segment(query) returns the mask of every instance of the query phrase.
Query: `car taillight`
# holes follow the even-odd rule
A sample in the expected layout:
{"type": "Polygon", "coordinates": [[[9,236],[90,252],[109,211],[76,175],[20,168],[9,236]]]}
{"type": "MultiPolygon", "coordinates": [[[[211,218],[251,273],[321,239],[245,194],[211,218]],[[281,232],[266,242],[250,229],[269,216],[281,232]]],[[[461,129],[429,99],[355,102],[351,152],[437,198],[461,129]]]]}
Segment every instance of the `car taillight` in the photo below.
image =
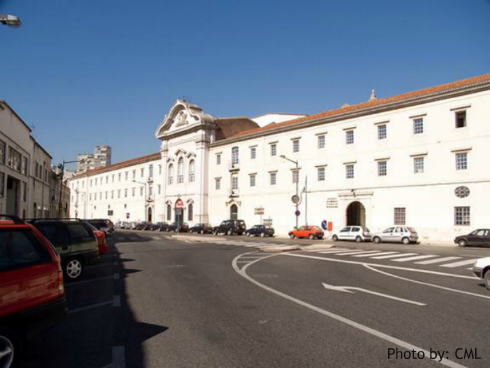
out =
{"type": "Polygon", "coordinates": [[[60,295],[64,295],[65,293],[63,278],[63,273],[62,271],[58,271],[58,288],[60,295]]]}
{"type": "Polygon", "coordinates": [[[365,233],[363,231],[362,236],[365,236],[365,233]]]}

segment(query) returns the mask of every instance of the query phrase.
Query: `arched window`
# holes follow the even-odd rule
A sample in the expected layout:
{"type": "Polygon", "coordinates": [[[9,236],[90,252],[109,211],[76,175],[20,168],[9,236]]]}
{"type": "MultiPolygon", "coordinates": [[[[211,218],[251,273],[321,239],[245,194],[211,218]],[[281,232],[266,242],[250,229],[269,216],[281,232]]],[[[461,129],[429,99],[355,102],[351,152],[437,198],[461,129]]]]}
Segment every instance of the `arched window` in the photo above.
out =
{"type": "Polygon", "coordinates": [[[233,147],[232,150],[232,165],[237,165],[239,162],[239,148],[237,147],[233,147]]]}
{"type": "Polygon", "coordinates": [[[177,183],[183,183],[184,181],[184,160],[181,156],[178,161],[178,178],[177,183]]]}
{"type": "Polygon", "coordinates": [[[174,168],[172,164],[170,164],[168,168],[168,183],[169,185],[173,184],[173,178],[174,172],[173,174],[174,169],[173,171],[174,168]]]}
{"type": "Polygon", "coordinates": [[[194,182],[195,180],[195,161],[193,160],[191,160],[189,164],[189,182],[194,182]]]}
{"type": "MultiPolygon", "coordinates": [[[[152,178],[153,176],[153,164],[150,164],[149,167],[149,177],[152,178]]],[[[127,177],[127,172],[126,175],[127,177]]]]}
{"type": "Polygon", "coordinates": [[[168,204],[167,207],[167,221],[170,221],[171,219],[171,214],[172,208],[170,204],[168,204]]]}
{"type": "Polygon", "coordinates": [[[193,204],[189,204],[188,207],[188,221],[193,221],[193,204]]]}

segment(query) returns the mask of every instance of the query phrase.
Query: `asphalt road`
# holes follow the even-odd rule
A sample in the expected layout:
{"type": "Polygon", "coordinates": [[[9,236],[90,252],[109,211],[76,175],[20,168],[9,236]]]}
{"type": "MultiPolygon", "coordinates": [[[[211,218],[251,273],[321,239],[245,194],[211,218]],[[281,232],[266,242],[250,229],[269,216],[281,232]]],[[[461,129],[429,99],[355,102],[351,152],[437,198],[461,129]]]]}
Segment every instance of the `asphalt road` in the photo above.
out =
{"type": "MultiPolygon", "coordinates": [[[[339,243],[336,248],[276,254],[259,252],[258,247],[277,244],[290,244],[290,240],[215,236],[172,236],[164,233],[120,231],[112,240],[111,253],[102,257],[99,264],[87,268],[82,280],[66,286],[70,315],[59,325],[29,342],[26,367],[115,367],[295,367],[400,367],[449,366],[490,367],[490,346],[487,342],[490,294],[468,269],[472,259],[490,255],[490,249],[429,247],[413,245],[339,243]],[[444,357],[432,360],[408,353],[413,349],[430,354],[430,350],[444,352],[444,357]]],[[[294,241],[299,244],[313,244],[307,241],[294,241]]]]}

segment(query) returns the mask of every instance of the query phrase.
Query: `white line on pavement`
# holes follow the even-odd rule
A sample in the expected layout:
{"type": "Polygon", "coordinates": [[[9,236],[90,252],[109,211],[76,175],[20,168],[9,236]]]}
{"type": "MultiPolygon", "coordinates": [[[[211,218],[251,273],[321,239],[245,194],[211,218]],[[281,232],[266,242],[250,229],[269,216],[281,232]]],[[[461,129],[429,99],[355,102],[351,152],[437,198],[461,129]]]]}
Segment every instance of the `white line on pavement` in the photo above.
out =
{"type": "Polygon", "coordinates": [[[460,257],[444,257],[446,258],[442,258],[427,260],[426,261],[414,262],[417,264],[424,264],[422,265],[430,264],[439,263],[462,258],[460,257]]]}
{"type": "Polygon", "coordinates": [[[114,301],[109,301],[107,302],[99,303],[71,310],[68,311],[68,314],[71,314],[87,310],[94,308],[101,307],[101,306],[110,305],[114,303],[114,301]]]}
{"type": "Polygon", "coordinates": [[[417,255],[417,253],[401,253],[399,254],[391,255],[375,257],[371,257],[374,259],[386,259],[400,257],[406,256],[417,255]]]}
{"type": "Polygon", "coordinates": [[[416,256],[405,258],[401,258],[393,259],[394,262],[405,262],[417,260],[429,258],[437,257],[437,255],[418,255],[420,256],[416,256]]]}
{"type": "Polygon", "coordinates": [[[353,257],[371,257],[384,255],[400,253],[398,252],[381,252],[379,253],[369,254],[353,255],[353,257]]]}
{"type": "MultiPolygon", "coordinates": [[[[338,253],[352,250],[353,249],[341,248],[335,248],[326,251],[322,251],[318,253],[320,253],[324,254],[331,253],[338,253]]],[[[311,252],[318,252],[317,250],[311,250],[311,252]]]]}
{"type": "Polygon", "coordinates": [[[352,255],[369,254],[375,253],[379,252],[379,250],[375,250],[373,251],[356,251],[344,253],[338,253],[335,255],[343,256],[352,255]]]}
{"type": "MultiPolygon", "coordinates": [[[[285,299],[319,313],[343,323],[362,331],[368,334],[372,335],[408,350],[423,351],[426,358],[430,356],[429,352],[423,349],[404,341],[359,323],[315,306],[295,298],[291,296],[260,283],[249,276],[246,273],[247,268],[260,260],[253,261],[241,269],[237,266],[236,261],[239,256],[234,259],[232,263],[234,270],[249,281],[265,290],[275,294],[285,299]]],[[[450,367],[457,368],[462,368],[463,366],[455,362],[442,360],[440,364],[450,367]]],[[[289,255],[286,253],[282,253],[282,255],[289,255]]]]}
{"type": "Polygon", "coordinates": [[[460,261],[458,262],[441,265],[439,266],[442,267],[452,268],[467,265],[472,264],[478,259],[469,259],[471,260],[460,261]]]}

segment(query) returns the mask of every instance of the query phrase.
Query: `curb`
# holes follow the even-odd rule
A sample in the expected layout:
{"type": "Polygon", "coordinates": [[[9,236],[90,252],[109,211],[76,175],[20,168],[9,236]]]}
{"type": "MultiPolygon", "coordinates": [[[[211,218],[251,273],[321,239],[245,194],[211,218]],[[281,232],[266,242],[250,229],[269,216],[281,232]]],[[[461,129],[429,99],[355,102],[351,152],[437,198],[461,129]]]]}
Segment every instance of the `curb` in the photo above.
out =
{"type": "Polygon", "coordinates": [[[290,245],[292,246],[285,246],[269,247],[265,247],[259,248],[260,253],[261,252],[270,253],[277,253],[291,251],[300,250],[300,246],[294,245],[290,245]]]}

